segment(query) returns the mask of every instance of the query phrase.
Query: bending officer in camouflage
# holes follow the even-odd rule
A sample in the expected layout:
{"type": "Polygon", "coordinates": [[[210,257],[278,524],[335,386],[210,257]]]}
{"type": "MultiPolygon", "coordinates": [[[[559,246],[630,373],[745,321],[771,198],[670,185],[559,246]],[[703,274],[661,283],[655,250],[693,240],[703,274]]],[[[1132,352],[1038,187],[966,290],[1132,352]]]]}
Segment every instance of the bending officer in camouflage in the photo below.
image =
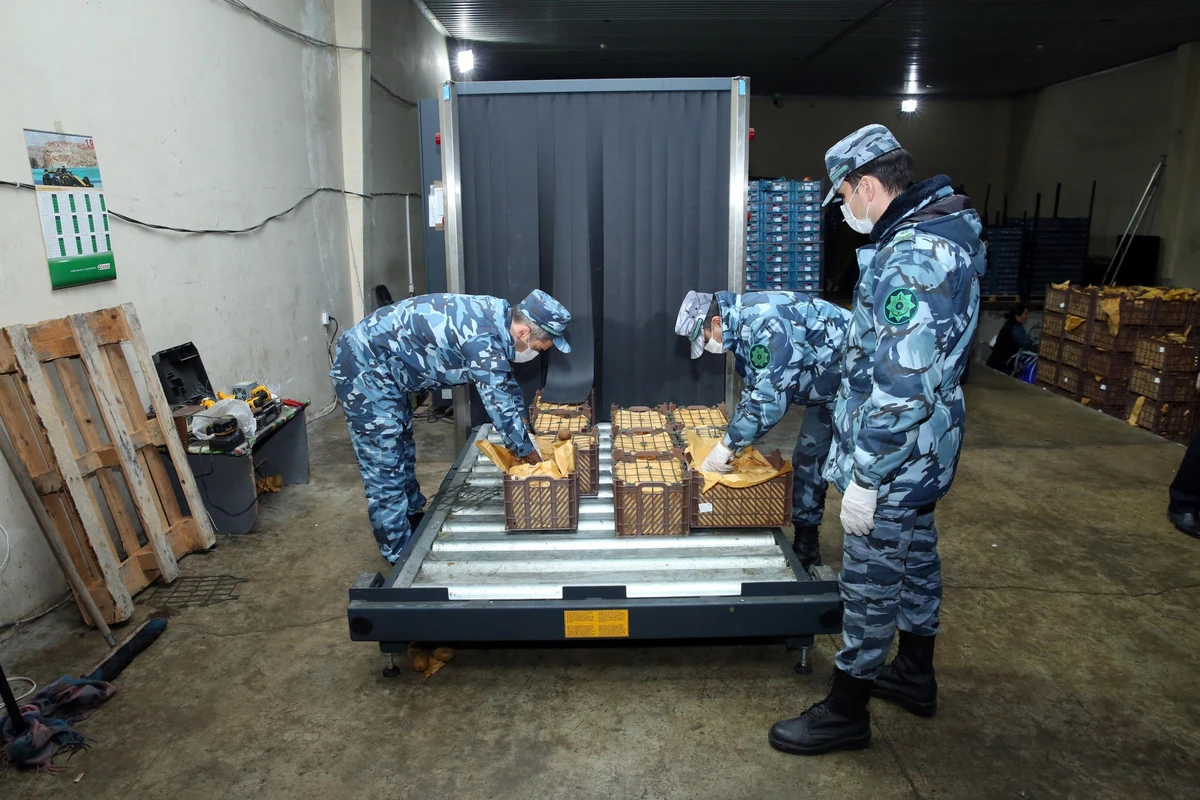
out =
{"type": "Polygon", "coordinates": [[[379,309],[348,330],[339,338],[330,375],[345,413],[364,484],[373,531],[384,558],[395,564],[420,519],[426,498],[421,493],[414,472],[416,450],[412,433],[412,394],[440,387],[474,383],[497,432],[516,455],[532,461],[541,460],[526,427],[524,398],[510,365],[530,360],[553,346],[570,353],[570,348],[563,335],[571,317],[563,305],[546,293],[535,289],[514,310],[507,301],[490,296],[446,294],[416,296],[379,309]]]}
{"type": "Polygon", "coordinates": [[[706,350],[715,354],[734,353],[736,370],[746,384],[742,397],[732,414],[726,434],[701,466],[702,471],[729,472],[734,451],[759,439],[780,421],[793,403],[807,407],[792,460],[794,470],[792,519],[795,530],[793,549],[805,570],[820,562],[818,531],[823,517],[827,483],[822,473],[831,442],[833,401],[841,381],[842,346],[850,316],[848,311],[821,299],[799,293],[780,291],[711,294],[692,291],[686,296],[677,317],[675,332],[690,339],[692,359],[706,350]]]}
{"type": "Polygon", "coordinates": [[[858,250],[859,272],[834,415],[834,441],[824,474],[843,492],[841,522],[845,530],[840,590],[844,606],[843,637],[829,696],[797,717],[774,724],[768,739],[774,747],[797,755],[866,747],[870,739],[869,698],[886,698],[921,716],[933,716],[938,703],[933,658],[943,588],[933,508],[951,487],[965,429],[965,408],[960,383],[976,326],[984,261],[980,219],[967,197],[955,194],[944,174],[914,185],[912,158],[884,126],[870,124],[842,140],[825,154],[832,187],[827,202],[840,193],[843,216],[852,229],[870,236],[870,243],[858,250]],[[900,640],[896,659],[884,666],[897,628],[900,640]]]}

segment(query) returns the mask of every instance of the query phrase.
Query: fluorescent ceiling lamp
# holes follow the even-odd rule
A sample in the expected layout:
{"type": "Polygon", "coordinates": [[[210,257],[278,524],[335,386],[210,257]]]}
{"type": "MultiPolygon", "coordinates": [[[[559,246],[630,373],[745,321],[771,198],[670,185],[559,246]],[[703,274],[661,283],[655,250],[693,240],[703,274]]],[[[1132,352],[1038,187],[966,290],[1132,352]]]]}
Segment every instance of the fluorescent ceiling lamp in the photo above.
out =
{"type": "Polygon", "coordinates": [[[901,109],[902,113],[915,113],[918,108],[918,100],[914,98],[910,98],[902,100],[901,109]]]}
{"type": "Polygon", "coordinates": [[[474,68],[474,57],[473,50],[468,49],[457,52],[457,65],[459,73],[470,73],[474,68]]]}

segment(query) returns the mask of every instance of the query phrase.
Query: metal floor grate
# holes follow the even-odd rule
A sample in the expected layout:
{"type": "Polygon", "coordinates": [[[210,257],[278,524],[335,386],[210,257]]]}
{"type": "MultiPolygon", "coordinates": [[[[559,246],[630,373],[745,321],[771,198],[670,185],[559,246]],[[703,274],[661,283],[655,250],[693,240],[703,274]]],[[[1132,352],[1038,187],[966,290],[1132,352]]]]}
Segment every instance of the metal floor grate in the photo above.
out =
{"type": "Polygon", "coordinates": [[[139,600],[140,603],[153,606],[160,609],[176,609],[192,607],[204,607],[240,598],[234,591],[239,584],[249,581],[246,579],[230,575],[182,577],[170,584],[151,586],[139,600]]]}

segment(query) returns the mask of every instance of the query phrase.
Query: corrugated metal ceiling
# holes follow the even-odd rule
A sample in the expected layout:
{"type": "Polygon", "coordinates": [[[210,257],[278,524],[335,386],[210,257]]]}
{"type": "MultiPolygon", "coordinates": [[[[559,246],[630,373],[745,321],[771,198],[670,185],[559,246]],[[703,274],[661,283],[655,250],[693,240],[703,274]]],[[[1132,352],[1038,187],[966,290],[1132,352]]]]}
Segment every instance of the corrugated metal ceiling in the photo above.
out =
{"type": "Polygon", "coordinates": [[[476,65],[473,80],[750,75],[755,94],[882,95],[909,93],[961,96],[990,96],[1015,94],[1167,52],[1185,42],[1200,39],[1200,0],[1157,0],[1134,2],[1112,0],[467,0],[425,0],[427,7],[458,42],[475,50],[476,65]]]}

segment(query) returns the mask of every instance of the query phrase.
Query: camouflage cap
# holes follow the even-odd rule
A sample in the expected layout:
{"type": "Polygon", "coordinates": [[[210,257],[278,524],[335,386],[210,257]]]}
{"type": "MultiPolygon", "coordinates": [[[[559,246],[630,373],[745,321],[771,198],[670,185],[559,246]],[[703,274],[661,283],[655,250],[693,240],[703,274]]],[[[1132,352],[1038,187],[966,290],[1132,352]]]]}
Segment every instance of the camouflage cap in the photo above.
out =
{"type": "Polygon", "coordinates": [[[831,184],[831,188],[822,205],[828,205],[837,193],[845,179],[852,171],[885,154],[901,148],[900,143],[885,126],[878,124],[869,124],[850,134],[831,147],[825,154],[825,161],[831,184]]]}
{"type": "Polygon", "coordinates": [[[699,358],[704,349],[704,338],[700,335],[707,312],[713,300],[714,294],[690,291],[685,297],[678,313],[675,328],[677,334],[687,337],[691,343],[691,349],[690,354],[692,359],[699,358]]]}
{"type": "Polygon", "coordinates": [[[550,334],[556,347],[564,353],[571,353],[571,347],[564,337],[565,330],[571,319],[571,314],[562,304],[544,291],[538,289],[533,291],[519,304],[518,308],[533,322],[550,334]]]}

